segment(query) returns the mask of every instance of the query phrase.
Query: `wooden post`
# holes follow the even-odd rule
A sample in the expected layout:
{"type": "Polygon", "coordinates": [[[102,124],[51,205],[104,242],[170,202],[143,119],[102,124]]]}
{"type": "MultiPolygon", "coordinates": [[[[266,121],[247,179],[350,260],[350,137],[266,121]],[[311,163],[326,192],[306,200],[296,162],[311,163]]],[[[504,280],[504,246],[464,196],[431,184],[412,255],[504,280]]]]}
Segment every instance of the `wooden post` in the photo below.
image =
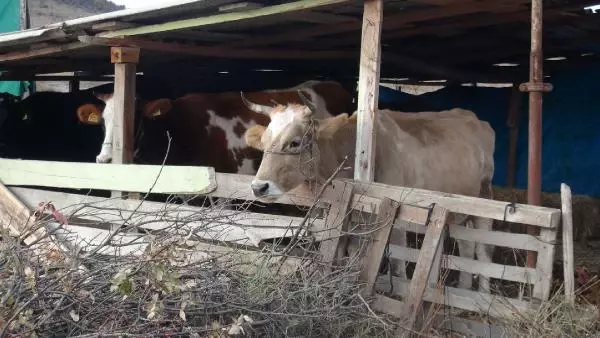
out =
{"type": "Polygon", "coordinates": [[[519,129],[520,109],[522,94],[517,85],[513,85],[510,100],[508,114],[507,125],[509,128],[509,151],[507,165],[507,188],[514,188],[515,183],[517,146],[519,129]]]}
{"type": "MultiPolygon", "coordinates": [[[[125,164],[133,162],[134,142],[134,130],[136,79],[136,65],[139,60],[139,48],[117,47],[111,47],[111,62],[115,65],[114,96],[115,113],[113,123],[114,128],[113,133],[113,150],[112,163],[119,164],[125,164]]],[[[112,197],[121,196],[121,192],[113,192],[112,197]]]]}
{"type": "Polygon", "coordinates": [[[30,28],[30,18],[28,4],[28,0],[20,0],[20,24],[21,30],[25,30],[30,28]]]}
{"type": "Polygon", "coordinates": [[[574,269],[573,236],[572,202],[572,196],[570,187],[562,182],[561,186],[562,218],[562,238],[563,254],[564,276],[565,297],[568,302],[573,305],[575,301],[575,292],[574,269]]]}
{"type": "Polygon", "coordinates": [[[376,141],[375,115],[378,107],[378,91],[380,71],[381,49],[380,37],[383,18],[383,0],[364,0],[364,7],[362,33],[357,107],[358,115],[354,179],[369,182],[374,180],[374,165],[376,141]]]}

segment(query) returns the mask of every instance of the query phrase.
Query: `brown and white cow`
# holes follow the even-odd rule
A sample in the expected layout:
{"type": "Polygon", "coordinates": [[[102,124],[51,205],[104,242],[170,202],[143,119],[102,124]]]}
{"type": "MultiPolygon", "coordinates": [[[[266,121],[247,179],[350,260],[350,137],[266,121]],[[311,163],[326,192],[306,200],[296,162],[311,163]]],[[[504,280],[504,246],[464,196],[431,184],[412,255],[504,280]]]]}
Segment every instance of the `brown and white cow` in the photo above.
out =
{"type": "MultiPolygon", "coordinates": [[[[495,132],[487,122],[479,120],[473,112],[456,108],[449,111],[409,113],[381,110],[377,114],[376,152],[375,157],[375,181],[386,184],[418,188],[465,195],[491,198],[491,181],[494,171],[493,155],[495,144],[495,132]]],[[[309,101],[302,105],[295,104],[279,105],[267,112],[271,121],[267,127],[254,126],[244,134],[247,144],[263,152],[262,163],[251,185],[253,192],[261,201],[268,202],[305,184],[312,177],[322,184],[339,166],[345,156],[349,157],[348,165],[353,165],[356,143],[356,113],[351,116],[344,114],[324,119],[316,118],[309,101]],[[304,165],[309,159],[314,164],[312,170],[304,165]]],[[[491,247],[459,240],[459,249],[461,256],[473,258],[476,251],[479,260],[491,263],[491,247]]],[[[491,230],[491,219],[473,218],[472,221],[476,228],[491,230]]],[[[470,288],[473,276],[467,273],[460,273],[460,288],[470,288]]],[[[489,293],[489,282],[480,276],[479,289],[489,293]]],[[[352,171],[342,171],[340,177],[352,178],[352,171]]],[[[405,268],[399,270],[400,277],[406,278],[405,268]]],[[[458,223],[467,222],[466,217],[458,223]]],[[[405,234],[400,237],[406,242],[405,234]]],[[[318,188],[319,184],[310,186],[318,188]]]]}
{"type": "MultiPolygon", "coordinates": [[[[255,174],[260,160],[260,153],[245,144],[243,135],[248,128],[256,124],[267,125],[269,121],[264,112],[271,109],[274,104],[302,103],[298,91],[305,93],[320,112],[319,118],[329,117],[352,109],[353,97],[339,83],[330,81],[308,81],[291,88],[249,92],[243,95],[255,103],[244,102],[243,96],[238,92],[208,93],[192,93],[173,100],[163,99],[145,102],[138,109],[144,120],[159,120],[170,133],[172,143],[168,163],[178,165],[197,165],[212,166],[218,172],[245,174],[255,174]]],[[[112,95],[98,96],[106,102],[104,111],[100,113],[105,127],[105,137],[96,162],[106,163],[111,161],[112,147],[114,104],[112,95]]],[[[148,155],[152,150],[149,145],[137,144],[135,150],[146,153],[147,164],[160,164],[165,155],[165,147],[158,147],[156,156],[148,155]]],[[[81,121],[99,122],[98,111],[89,106],[82,106],[78,114],[81,121]]],[[[152,135],[151,131],[143,130],[145,142],[153,142],[152,149],[157,147],[152,140],[158,138],[166,140],[165,135],[152,135]]]]}

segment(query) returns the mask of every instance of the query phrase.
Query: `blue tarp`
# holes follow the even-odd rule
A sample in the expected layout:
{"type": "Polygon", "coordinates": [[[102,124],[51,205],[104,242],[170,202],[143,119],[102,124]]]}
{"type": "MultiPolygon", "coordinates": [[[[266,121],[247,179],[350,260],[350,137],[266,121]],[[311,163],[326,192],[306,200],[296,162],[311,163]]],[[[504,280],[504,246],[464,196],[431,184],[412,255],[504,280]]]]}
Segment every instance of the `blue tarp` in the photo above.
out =
{"type": "MultiPolygon", "coordinates": [[[[543,101],[542,189],[547,192],[560,192],[560,182],[569,183],[574,193],[600,197],[600,97],[595,80],[600,78],[600,67],[597,68],[558,74],[549,79],[555,88],[552,92],[544,94],[543,101]]],[[[488,121],[496,132],[495,169],[493,184],[506,186],[508,147],[507,111],[511,92],[511,88],[461,87],[448,87],[436,92],[423,94],[418,97],[419,108],[423,110],[433,109],[438,110],[460,107],[472,110],[482,119],[488,121]]],[[[526,188],[527,180],[528,134],[528,95],[524,94],[522,101],[517,149],[516,186],[520,188],[526,188]]],[[[415,100],[415,96],[398,92],[395,97],[389,88],[380,87],[384,95],[380,102],[395,102],[399,109],[408,100],[415,100]]]]}

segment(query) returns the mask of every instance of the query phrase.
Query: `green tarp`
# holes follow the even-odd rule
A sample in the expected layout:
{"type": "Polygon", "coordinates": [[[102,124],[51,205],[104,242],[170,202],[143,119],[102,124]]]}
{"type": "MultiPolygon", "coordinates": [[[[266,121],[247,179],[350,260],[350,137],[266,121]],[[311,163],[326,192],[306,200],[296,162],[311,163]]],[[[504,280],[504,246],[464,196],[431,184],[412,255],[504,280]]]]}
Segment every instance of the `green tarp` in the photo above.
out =
{"type": "MultiPolygon", "coordinates": [[[[11,32],[20,30],[20,0],[0,0],[0,33],[11,32]]],[[[21,96],[28,85],[28,82],[16,81],[0,81],[0,93],[9,93],[16,96],[21,96]]]]}

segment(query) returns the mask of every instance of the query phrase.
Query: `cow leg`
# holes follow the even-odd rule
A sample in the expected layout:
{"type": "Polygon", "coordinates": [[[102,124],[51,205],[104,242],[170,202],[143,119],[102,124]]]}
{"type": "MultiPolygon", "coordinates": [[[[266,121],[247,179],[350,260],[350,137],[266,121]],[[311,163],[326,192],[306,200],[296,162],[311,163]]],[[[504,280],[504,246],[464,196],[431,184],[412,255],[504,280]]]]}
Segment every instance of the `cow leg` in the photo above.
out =
{"type": "MultiPolygon", "coordinates": [[[[492,245],[480,243],[476,243],[475,248],[477,259],[478,260],[485,263],[492,263],[493,251],[494,247],[492,245]]],[[[492,230],[493,220],[491,219],[480,217],[474,217],[474,225],[476,229],[491,231],[492,230]]],[[[480,292],[490,293],[490,285],[489,278],[478,274],[479,284],[478,288],[480,292]]]]}
{"type": "MultiPolygon", "coordinates": [[[[492,261],[494,246],[487,244],[477,243],[476,248],[477,260],[487,263],[491,263],[492,261]]],[[[490,177],[482,180],[480,190],[480,198],[493,199],[493,195],[491,173],[490,177]]],[[[492,231],[494,220],[489,218],[475,217],[474,222],[475,228],[481,230],[492,231]]],[[[490,285],[489,278],[479,275],[479,286],[478,288],[480,292],[490,293],[490,285]]]]}
{"type": "MultiPolygon", "coordinates": [[[[459,256],[465,258],[474,259],[475,253],[476,244],[471,241],[461,240],[457,239],[456,241],[458,245],[459,251],[459,256]]],[[[460,271],[459,280],[459,288],[464,289],[470,289],[472,286],[472,274],[464,271],[460,271]]],[[[473,228],[473,222],[469,217],[463,224],[468,228],[473,228]]]]}

